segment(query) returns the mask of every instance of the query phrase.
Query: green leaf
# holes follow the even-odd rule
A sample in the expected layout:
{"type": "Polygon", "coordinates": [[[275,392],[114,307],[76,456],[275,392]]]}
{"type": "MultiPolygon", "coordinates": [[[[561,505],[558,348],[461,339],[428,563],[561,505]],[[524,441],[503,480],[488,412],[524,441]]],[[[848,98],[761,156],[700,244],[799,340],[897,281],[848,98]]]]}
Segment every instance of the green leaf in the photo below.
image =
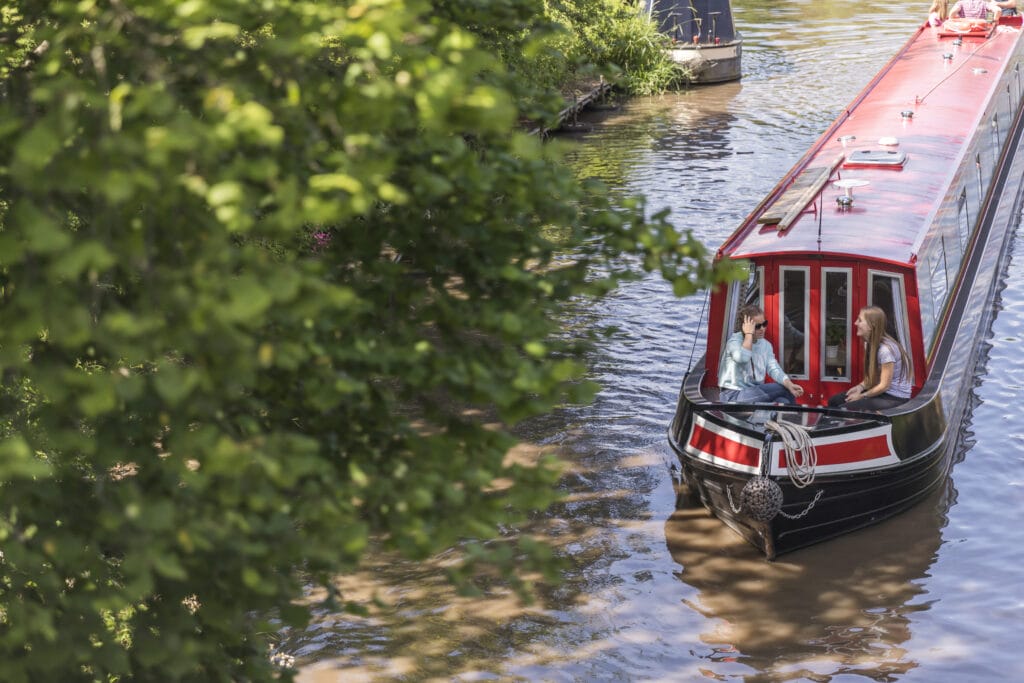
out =
{"type": "Polygon", "coordinates": [[[44,118],[39,121],[20,137],[14,148],[13,167],[14,172],[18,175],[30,172],[37,172],[47,167],[62,147],[62,137],[52,118],[44,118]]]}
{"type": "Polygon", "coordinates": [[[189,27],[182,32],[182,41],[187,48],[195,50],[202,48],[205,42],[224,39],[233,39],[239,35],[240,27],[233,24],[219,21],[208,25],[189,27]]]}
{"type": "Polygon", "coordinates": [[[260,317],[273,304],[273,295],[254,277],[246,275],[232,280],[228,283],[228,299],[220,308],[220,313],[223,320],[235,322],[253,322],[253,319],[260,317]]]}
{"type": "Polygon", "coordinates": [[[185,368],[169,363],[163,363],[152,376],[152,382],[160,398],[172,406],[178,405],[188,397],[199,383],[200,378],[198,372],[189,368],[185,368]]]}
{"type": "Polygon", "coordinates": [[[83,414],[88,417],[94,417],[115,411],[118,407],[117,395],[112,385],[105,382],[103,383],[95,383],[89,392],[80,397],[78,401],[78,405],[83,414]]]}
{"type": "Polygon", "coordinates": [[[26,441],[20,435],[0,440],[0,481],[11,481],[17,479],[32,479],[49,477],[52,472],[49,464],[34,454],[26,441]]]}
{"type": "Polygon", "coordinates": [[[94,240],[89,240],[77,244],[63,253],[59,258],[55,259],[51,267],[54,277],[58,279],[74,279],[85,272],[90,271],[94,274],[106,270],[115,264],[115,256],[101,243],[94,240]]]}
{"type": "Polygon", "coordinates": [[[29,249],[37,253],[49,253],[58,251],[67,247],[71,242],[71,238],[67,231],[57,222],[49,211],[44,211],[30,202],[22,200],[14,203],[7,225],[6,229],[19,233],[29,249]]]}

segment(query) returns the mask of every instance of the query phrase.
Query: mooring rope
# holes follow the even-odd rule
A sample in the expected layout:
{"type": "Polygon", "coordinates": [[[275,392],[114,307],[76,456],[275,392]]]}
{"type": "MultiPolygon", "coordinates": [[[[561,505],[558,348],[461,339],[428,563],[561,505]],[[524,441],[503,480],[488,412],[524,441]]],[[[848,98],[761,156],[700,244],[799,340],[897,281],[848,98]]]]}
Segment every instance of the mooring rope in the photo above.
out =
{"type": "Polygon", "coordinates": [[[790,479],[796,488],[803,488],[814,482],[817,459],[816,449],[807,429],[801,425],[792,423],[770,420],[765,423],[766,428],[780,435],[785,453],[787,470],[790,479]]]}
{"type": "MultiPolygon", "coordinates": [[[[698,320],[698,326],[694,329],[699,329],[703,322],[704,317],[710,294],[710,289],[706,290],[700,316],[698,320]]],[[[690,371],[692,366],[692,361],[696,346],[698,336],[695,332],[687,366],[687,375],[690,371]]]]}

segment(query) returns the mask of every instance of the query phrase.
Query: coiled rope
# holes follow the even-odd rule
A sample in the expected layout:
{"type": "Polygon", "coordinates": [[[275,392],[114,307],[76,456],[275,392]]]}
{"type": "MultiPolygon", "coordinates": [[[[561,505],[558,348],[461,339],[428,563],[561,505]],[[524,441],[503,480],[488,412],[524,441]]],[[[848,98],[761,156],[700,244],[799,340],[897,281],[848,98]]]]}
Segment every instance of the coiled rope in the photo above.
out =
{"type": "Polygon", "coordinates": [[[793,423],[770,420],[765,423],[765,428],[780,435],[785,453],[787,471],[790,479],[796,488],[803,488],[814,482],[817,459],[816,449],[807,428],[793,423]]]}

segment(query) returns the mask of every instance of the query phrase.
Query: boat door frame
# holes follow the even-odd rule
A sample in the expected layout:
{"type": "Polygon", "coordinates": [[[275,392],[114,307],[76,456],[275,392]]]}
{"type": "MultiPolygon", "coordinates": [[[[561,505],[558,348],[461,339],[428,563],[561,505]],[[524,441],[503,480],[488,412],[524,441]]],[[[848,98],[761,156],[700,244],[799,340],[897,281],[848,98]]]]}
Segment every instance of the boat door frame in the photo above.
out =
{"type": "Polygon", "coordinates": [[[894,292],[894,305],[898,305],[900,309],[894,317],[893,323],[898,333],[897,339],[907,353],[907,356],[911,366],[909,370],[912,384],[916,383],[916,376],[915,369],[917,365],[913,349],[921,345],[914,343],[913,334],[910,324],[908,295],[907,290],[907,278],[905,273],[868,266],[866,270],[867,288],[867,306],[879,305],[874,299],[875,289],[873,278],[878,277],[892,278],[898,283],[899,296],[896,302],[894,292]]]}
{"type": "MultiPolygon", "coordinates": [[[[854,297],[849,293],[845,298],[845,308],[844,315],[846,332],[843,356],[840,360],[841,367],[845,369],[843,374],[833,374],[826,371],[828,340],[828,326],[826,306],[827,298],[819,294],[819,326],[825,339],[819,338],[818,353],[819,385],[825,382],[847,383],[852,381],[852,371],[854,342],[853,325],[854,320],[853,311],[854,297]]],[[[819,292],[827,292],[827,278],[829,274],[840,274],[846,276],[846,291],[850,293],[854,292],[856,268],[854,265],[823,265],[819,267],[820,283],[819,292]]]]}
{"type": "Polygon", "coordinates": [[[795,264],[787,265],[779,264],[776,275],[777,281],[775,289],[778,293],[779,298],[776,327],[773,335],[777,342],[779,363],[792,380],[809,381],[812,375],[812,356],[805,341],[803,345],[803,367],[801,372],[792,372],[786,367],[789,365],[787,357],[791,352],[786,342],[786,329],[792,327],[797,334],[801,334],[804,340],[813,336],[810,329],[811,321],[810,309],[813,304],[814,289],[811,285],[812,265],[806,264],[795,264]],[[802,273],[805,286],[801,303],[803,317],[798,327],[787,313],[787,304],[784,284],[787,273],[802,273]]]}

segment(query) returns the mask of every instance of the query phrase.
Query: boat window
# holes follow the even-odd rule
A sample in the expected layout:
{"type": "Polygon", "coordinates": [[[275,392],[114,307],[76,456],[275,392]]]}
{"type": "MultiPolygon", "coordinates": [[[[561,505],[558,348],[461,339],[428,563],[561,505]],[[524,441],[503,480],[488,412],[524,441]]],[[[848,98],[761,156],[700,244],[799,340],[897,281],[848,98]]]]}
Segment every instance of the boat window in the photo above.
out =
{"type": "Polygon", "coordinates": [[[822,311],[824,352],[822,356],[822,380],[843,380],[849,378],[850,356],[851,350],[850,337],[852,333],[850,287],[851,273],[850,269],[822,269],[822,311]]]}
{"type": "Polygon", "coordinates": [[[808,378],[806,343],[808,324],[808,287],[809,269],[805,267],[799,268],[781,268],[781,298],[779,312],[779,352],[784,371],[792,377],[808,378]]]}
{"type": "Polygon", "coordinates": [[[984,183],[982,161],[980,151],[976,156],[976,167],[978,183],[979,199],[979,203],[983,198],[985,193],[984,190],[984,183]]]}
{"type": "Polygon", "coordinates": [[[901,343],[909,351],[909,336],[908,317],[902,276],[897,274],[874,271],[869,271],[869,304],[880,308],[886,313],[887,327],[886,332],[901,343]]]}
{"type": "Polygon", "coordinates": [[[759,267],[751,264],[742,299],[744,304],[753,304],[763,309],[764,308],[763,295],[763,287],[764,271],[763,267],[759,267]]]}
{"type": "Polygon", "coordinates": [[[931,346],[937,325],[936,318],[936,307],[931,285],[931,280],[927,275],[927,268],[923,259],[919,259],[918,272],[917,277],[922,341],[926,350],[931,346]]]}
{"type": "Polygon", "coordinates": [[[932,313],[936,326],[945,306],[948,293],[948,282],[946,272],[944,255],[941,242],[936,242],[937,245],[926,264],[928,270],[932,297],[932,313]]]}
{"type": "MultiPolygon", "coordinates": [[[[1010,122],[1006,127],[1006,133],[1008,133],[1012,123],[1012,113],[1014,112],[1013,101],[1013,97],[1011,89],[1011,85],[1008,81],[1006,84],[1006,95],[1007,95],[1005,111],[1010,122]]],[[[1003,136],[1005,139],[1005,132],[1003,136]]]]}
{"type": "Polygon", "coordinates": [[[970,237],[970,214],[967,199],[966,189],[963,189],[957,201],[958,211],[958,232],[960,240],[962,252],[966,252],[970,237]]]}

